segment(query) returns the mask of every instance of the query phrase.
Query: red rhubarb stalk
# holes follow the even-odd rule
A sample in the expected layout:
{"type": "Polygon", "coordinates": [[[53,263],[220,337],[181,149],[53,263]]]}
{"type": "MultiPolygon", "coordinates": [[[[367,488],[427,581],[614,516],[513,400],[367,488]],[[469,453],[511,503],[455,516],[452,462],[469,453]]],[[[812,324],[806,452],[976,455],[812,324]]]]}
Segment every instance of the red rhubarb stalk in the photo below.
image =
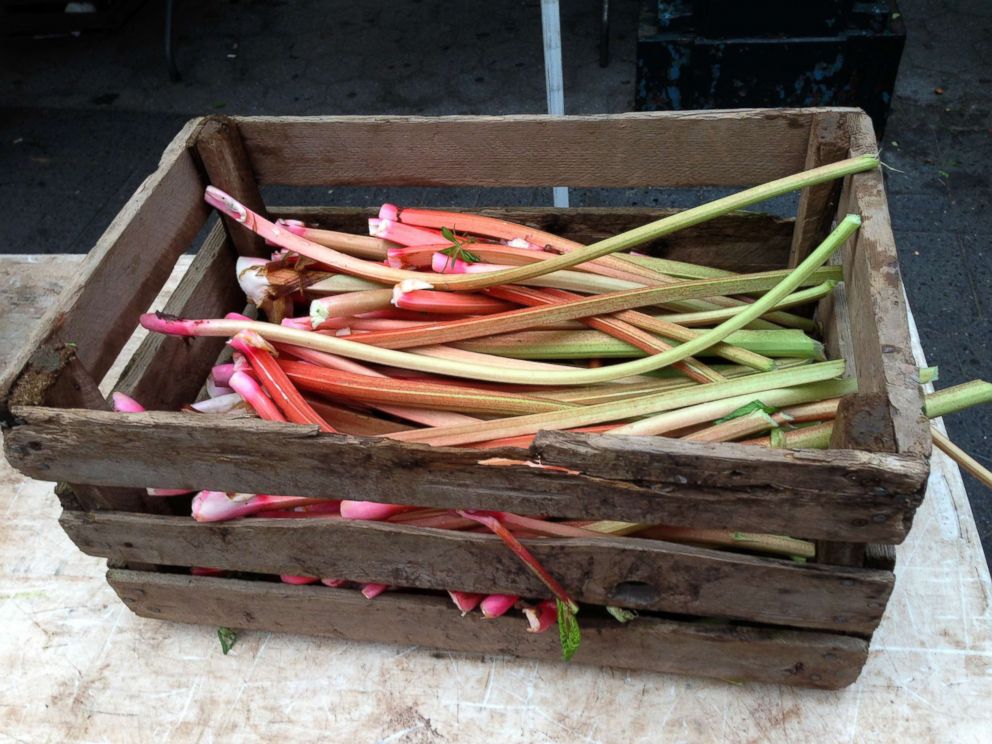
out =
{"type": "Polygon", "coordinates": [[[275,349],[257,334],[242,332],[233,337],[230,343],[233,348],[245,355],[265,389],[289,421],[298,424],[312,424],[318,426],[321,431],[334,432],[333,428],[322,419],[303,398],[273,356],[275,349]]]}
{"type": "Polygon", "coordinates": [[[573,613],[578,612],[578,606],[569,596],[566,590],[559,583],[516,538],[504,525],[500,520],[490,514],[467,510],[457,510],[460,515],[478,522],[489,529],[501,539],[511,550],[548,588],[552,593],[558,599],[573,613]]]}

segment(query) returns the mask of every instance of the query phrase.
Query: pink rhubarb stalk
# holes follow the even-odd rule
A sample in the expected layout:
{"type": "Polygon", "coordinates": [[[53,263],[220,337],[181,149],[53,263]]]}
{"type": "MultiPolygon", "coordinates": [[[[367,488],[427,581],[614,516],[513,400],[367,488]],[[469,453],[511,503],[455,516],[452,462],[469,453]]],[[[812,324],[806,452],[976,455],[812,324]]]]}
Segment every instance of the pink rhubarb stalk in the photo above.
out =
{"type": "Polygon", "coordinates": [[[303,398],[284,372],[273,356],[275,349],[259,335],[249,332],[242,332],[233,337],[230,342],[231,346],[245,356],[264,387],[289,421],[298,424],[314,424],[322,431],[331,433],[335,430],[321,418],[303,398]]]}
{"type": "MultiPolygon", "coordinates": [[[[145,407],[129,396],[120,392],[113,392],[112,397],[113,408],[116,412],[127,413],[142,413],[146,411],[145,407]]],[[[195,489],[178,489],[156,488],[149,487],[145,490],[149,496],[160,497],[165,497],[183,495],[193,493],[195,489]]]]}
{"type": "Polygon", "coordinates": [[[535,607],[524,607],[523,611],[529,624],[527,631],[531,633],[543,633],[557,623],[557,607],[554,601],[547,600],[543,600],[535,607]]]}
{"type": "Polygon", "coordinates": [[[209,522],[224,521],[244,517],[266,511],[291,509],[300,506],[324,503],[330,500],[306,497],[235,494],[217,491],[201,491],[194,498],[192,504],[192,516],[199,522],[209,522]]]}
{"type": "Polygon", "coordinates": [[[368,599],[371,600],[378,596],[390,588],[389,585],[372,583],[367,583],[362,585],[361,593],[368,599]]]}
{"type": "Polygon", "coordinates": [[[491,619],[499,617],[505,614],[516,605],[520,598],[516,595],[496,594],[491,594],[482,599],[479,606],[484,618],[491,619]]]}
{"type": "Polygon", "coordinates": [[[279,219],[277,225],[296,235],[314,243],[337,250],[343,253],[359,258],[370,260],[383,260],[387,258],[390,243],[379,238],[308,227],[299,220],[289,220],[279,219]]]}
{"type": "Polygon", "coordinates": [[[341,517],[345,519],[373,521],[381,521],[403,512],[412,510],[418,507],[367,501],[342,500],[340,504],[341,517]]]}
{"type": "Polygon", "coordinates": [[[287,422],[286,418],[272,400],[268,398],[256,381],[247,373],[243,371],[236,371],[231,377],[229,382],[233,390],[264,420],[270,421],[287,422]]]}
{"type": "Polygon", "coordinates": [[[448,590],[449,595],[463,617],[478,606],[483,599],[484,595],[475,593],[448,590]]]}
{"type": "Polygon", "coordinates": [[[290,575],[280,575],[280,580],[284,583],[292,585],[305,585],[319,582],[317,577],[290,575]]]}
{"type": "Polygon", "coordinates": [[[440,231],[430,230],[403,224],[391,219],[369,218],[369,235],[404,246],[437,245],[444,243],[444,239],[440,231]]]}

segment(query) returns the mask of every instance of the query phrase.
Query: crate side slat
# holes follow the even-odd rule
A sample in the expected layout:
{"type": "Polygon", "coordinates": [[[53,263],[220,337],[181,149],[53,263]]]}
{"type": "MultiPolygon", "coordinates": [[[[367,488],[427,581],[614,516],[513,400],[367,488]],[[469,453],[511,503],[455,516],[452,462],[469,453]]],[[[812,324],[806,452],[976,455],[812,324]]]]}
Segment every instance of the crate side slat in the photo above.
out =
{"type": "MultiPolygon", "coordinates": [[[[887,416],[892,422],[894,441],[891,450],[915,456],[925,461],[930,457],[931,443],[928,422],[923,413],[924,400],[913,356],[905,296],[887,206],[881,170],[852,175],[849,192],[852,208],[862,216],[862,224],[845,262],[845,282],[848,288],[849,310],[861,394],[880,393],[887,401],[887,416]]],[[[851,135],[851,156],[878,152],[871,120],[862,113],[848,116],[851,135]]]]}
{"type": "MultiPolygon", "coordinates": [[[[485,620],[477,612],[461,618],[446,598],[389,592],[370,602],[353,590],[303,586],[293,587],[265,582],[147,573],[113,568],[108,574],[108,582],[133,612],[145,618],[254,630],[323,636],[337,639],[421,646],[475,654],[498,654],[552,661],[562,658],[556,631],[534,635],[524,631],[524,623],[517,615],[485,620]]],[[[867,642],[857,638],[812,632],[684,623],[647,617],[622,625],[611,620],[581,618],[582,642],[573,663],[799,686],[837,689],[853,683],[867,658],[867,642]]]]}
{"type": "MultiPolygon", "coordinates": [[[[755,212],[735,212],[674,233],[640,247],[641,252],[666,258],[747,273],[786,268],[793,231],[793,220],[755,212]]],[[[466,211],[528,225],[579,242],[588,244],[682,211],[677,209],[634,208],[629,207],[605,208],[588,207],[564,209],[528,207],[482,208],[444,207],[447,211],[466,211]]],[[[325,228],[364,234],[367,230],[367,219],[379,214],[376,208],[317,207],[274,207],[269,210],[276,216],[298,218],[325,228]]]]}
{"type": "MultiPolygon", "coordinates": [[[[479,460],[500,457],[518,460],[529,455],[520,449],[478,451],[410,445],[385,439],[321,434],[314,427],[163,412],[124,415],[102,412],[28,408],[15,410],[24,421],[5,435],[5,453],[11,465],[31,477],[108,485],[202,488],[235,492],[280,493],[335,498],[346,492],[350,498],[449,508],[483,508],[580,518],[596,518],[781,533],[799,537],[842,539],[898,543],[904,538],[915,501],[896,492],[907,485],[899,466],[905,458],[857,453],[787,452],[685,442],[658,438],[631,460],[633,471],[598,455],[578,456],[573,448],[566,452],[598,476],[520,466],[479,466],[479,460]],[[604,477],[607,468],[616,466],[616,474],[642,477],[643,484],[604,477]],[[710,467],[711,456],[726,452],[723,470],[710,467]],[[282,468],[271,468],[271,452],[283,452],[282,468]],[[666,463],[664,468],[653,467],[652,458],[666,463]],[[795,469],[782,467],[787,461],[799,464],[795,469]],[[850,469],[838,465],[838,459],[851,463],[850,469]]],[[[540,442],[566,439],[575,435],[541,434],[540,442]]],[[[559,456],[548,445],[547,458],[559,456]]]]}
{"type": "MultiPolygon", "coordinates": [[[[226,192],[257,213],[266,216],[267,212],[260,193],[236,123],[228,117],[207,117],[198,133],[195,144],[196,150],[210,184],[226,192]]],[[[222,221],[240,256],[267,257],[272,253],[262,238],[226,216],[221,216],[222,221]]]]}
{"type": "MultiPolygon", "coordinates": [[[[60,522],[69,536],[85,554],[127,562],[134,561],[176,566],[201,566],[266,574],[332,577],[397,586],[546,597],[550,591],[496,536],[356,520],[328,519],[245,519],[219,523],[198,523],[190,518],[105,512],[64,512],[60,522]]],[[[890,572],[834,567],[750,556],[652,540],[604,537],[600,538],[547,538],[522,541],[539,561],[579,602],[853,633],[871,633],[878,624],[894,583],[890,572]]]]}
{"type": "Polygon", "coordinates": [[[470,186],[671,187],[754,185],[800,171],[804,163],[809,121],[815,109],[757,109],[713,112],[662,112],[570,117],[519,116],[453,117],[236,117],[259,183],[299,186],[470,186]]]}
{"type": "MultiPolygon", "coordinates": [[[[122,374],[117,389],[133,397],[149,409],[175,409],[194,400],[210,368],[223,348],[226,340],[221,338],[183,338],[159,334],[149,334],[142,342],[122,374]],[[181,375],[163,372],[182,370],[181,375]]],[[[219,221],[211,230],[177,287],[162,310],[168,314],[189,318],[218,318],[231,311],[241,311],[245,303],[244,295],[235,279],[236,252],[219,221]]]]}
{"type": "Polygon", "coordinates": [[[45,400],[45,394],[65,364],[68,347],[94,380],[101,380],[135,328],[139,314],[148,307],[171,273],[176,260],[189,245],[207,218],[200,176],[187,147],[200,121],[192,120],[165,150],[159,168],[143,182],[90,252],[73,283],[46,314],[37,331],[8,368],[0,387],[0,402],[3,418],[9,420],[9,406],[41,404],[61,405],[61,401],[45,400]]]}

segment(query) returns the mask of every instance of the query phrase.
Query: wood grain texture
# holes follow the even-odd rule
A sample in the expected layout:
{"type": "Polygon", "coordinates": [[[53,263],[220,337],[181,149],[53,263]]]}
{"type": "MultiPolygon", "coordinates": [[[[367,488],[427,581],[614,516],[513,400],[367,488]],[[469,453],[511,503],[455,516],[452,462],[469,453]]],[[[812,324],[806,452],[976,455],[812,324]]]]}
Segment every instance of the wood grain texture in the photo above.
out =
{"type": "Polygon", "coordinates": [[[654,186],[753,185],[803,170],[809,121],[815,109],[754,109],[716,112],[663,112],[573,117],[520,116],[474,117],[240,117],[236,119],[259,183],[298,186],[503,186],[644,187],[654,186]]]}
{"type": "MultiPolygon", "coordinates": [[[[237,124],[229,117],[214,116],[206,119],[197,135],[195,147],[210,184],[226,192],[257,213],[265,216],[267,212],[256,182],[251,163],[247,155],[237,124]]],[[[225,216],[221,218],[238,253],[245,256],[267,257],[272,253],[262,238],[225,216]]]]}
{"type": "MultiPolygon", "coordinates": [[[[326,519],[244,519],[221,523],[197,523],[192,518],[103,512],[64,512],[60,523],[76,545],[87,555],[175,566],[202,566],[267,574],[332,577],[397,586],[546,597],[550,592],[497,536],[356,520],[326,519]]],[[[788,560],[755,557],[653,540],[606,537],[598,538],[547,538],[522,541],[576,601],[706,617],[719,617],[771,624],[869,634],[878,625],[895,577],[889,572],[797,564],[788,560]]]]}
{"type": "MultiPolygon", "coordinates": [[[[829,231],[841,189],[841,182],[832,181],[801,190],[794,231],[790,248],[789,266],[794,267],[807,257],[829,231]]],[[[811,169],[842,160],[846,157],[849,147],[849,134],[846,128],[846,117],[837,110],[816,112],[812,117],[804,169],[811,169]]]]}
{"type": "Polygon", "coordinates": [[[479,466],[479,459],[527,457],[521,450],[474,450],[409,445],[388,440],[319,434],[316,428],[251,420],[228,420],[174,413],[121,414],[36,408],[16,409],[23,423],[5,434],[5,453],[12,466],[36,478],[113,485],[204,488],[226,491],[340,497],[446,508],[484,508],[576,518],[610,519],[788,534],[798,537],[898,543],[902,540],[920,496],[911,490],[915,480],[911,466],[895,476],[886,475],[889,462],[904,465],[905,458],[880,458],[852,453],[846,460],[849,472],[821,453],[740,450],[744,446],[702,445],[662,439],[644,444],[643,451],[608,457],[589,440],[573,439],[574,435],[541,433],[533,455],[548,464],[587,466],[592,473],[575,474],[526,466],[479,466]],[[273,451],[285,452],[281,468],[270,467],[273,451]],[[710,458],[721,451],[727,453],[715,468],[710,458]],[[830,487],[822,488],[810,479],[821,475],[830,487]]]}
{"type": "MultiPolygon", "coordinates": [[[[664,258],[701,264],[736,272],[751,273],[784,268],[787,263],[794,221],[760,213],[735,212],[674,233],[640,247],[642,252],[664,258]]],[[[671,209],[620,207],[601,208],[591,207],[561,209],[530,207],[494,207],[468,208],[450,207],[448,211],[466,211],[528,225],[580,243],[589,244],[676,213],[681,210],[671,209]]],[[[274,207],[269,210],[276,216],[299,218],[314,226],[362,234],[367,231],[367,219],[378,214],[378,209],[320,207],[274,207]]]]}
{"type": "MultiPolygon", "coordinates": [[[[862,217],[862,225],[852,245],[849,241],[844,264],[854,350],[861,393],[883,393],[888,399],[889,416],[893,422],[896,451],[928,460],[931,449],[929,427],[923,412],[923,394],[912,353],[904,291],[888,213],[881,170],[851,176],[849,192],[850,204],[842,203],[841,210],[852,206],[862,217]]],[[[852,156],[877,152],[872,125],[866,114],[848,114],[852,156]]]]}
{"type": "MultiPolygon", "coordinates": [[[[194,401],[203,382],[227,341],[220,338],[184,338],[149,333],[129,361],[116,388],[133,397],[149,409],[175,410],[183,405],[194,401]],[[181,374],[163,374],[163,372],[182,370],[181,374]]],[[[236,253],[222,225],[218,222],[211,230],[176,289],[163,309],[165,313],[187,318],[216,318],[233,311],[242,311],[246,298],[235,280],[236,253]]]]}
{"type": "Polygon", "coordinates": [[[39,324],[38,330],[8,368],[0,385],[0,417],[9,423],[10,404],[38,404],[46,401],[46,392],[60,374],[67,346],[95,381],[102,378],[133,331],[140,313],[144,312],[170,274],[175,261],[190,244],[207,217],[207,208],[201,199],[202,181],[187,147],[200,123],[194,119],[181,131],[164,152],[159,168],[144,181],[90,252],[76,278],[39,324]]]}
{"type": "MultiPolygon", "coordinates": [[[[336,639],[423,646],[459,652],[508,655],[551,661],[560,660],[560,649],[555,631],[537,635],[524,632],[524,624],[516,615],[486,620],[476,613],[460,618],[446,598],[389,591],[370,603],[355,590],[308,586],[290,587],[276,583],[149,573],[114,569],[107,573],[108,582],[133,612],[147,618],[253,630],[324,636],[336,639]]],[[[582,644],[572,663],[586,664],[827,689],[837,689],[853,683],[867,659],[867,642],[857,638],[811,632],[680,622],[645,616],[623,626],[610,619],[581,616],[582,644]]]]}

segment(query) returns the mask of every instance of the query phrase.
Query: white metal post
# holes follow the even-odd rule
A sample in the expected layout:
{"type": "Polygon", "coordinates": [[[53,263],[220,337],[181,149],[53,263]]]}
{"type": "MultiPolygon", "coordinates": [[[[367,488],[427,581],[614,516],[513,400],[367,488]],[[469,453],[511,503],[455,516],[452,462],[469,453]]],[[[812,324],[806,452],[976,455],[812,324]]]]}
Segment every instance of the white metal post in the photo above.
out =
{"type": "MultiPolygon", "coordinates": [[[[563,75],[559,0],[541,0],[541,7],[547,102],[547,108],[550,115],[564,115],[563,75]]],[[[556,208],[569,207],[568,187],[553,187],[553,201],[556,208]]]]}

